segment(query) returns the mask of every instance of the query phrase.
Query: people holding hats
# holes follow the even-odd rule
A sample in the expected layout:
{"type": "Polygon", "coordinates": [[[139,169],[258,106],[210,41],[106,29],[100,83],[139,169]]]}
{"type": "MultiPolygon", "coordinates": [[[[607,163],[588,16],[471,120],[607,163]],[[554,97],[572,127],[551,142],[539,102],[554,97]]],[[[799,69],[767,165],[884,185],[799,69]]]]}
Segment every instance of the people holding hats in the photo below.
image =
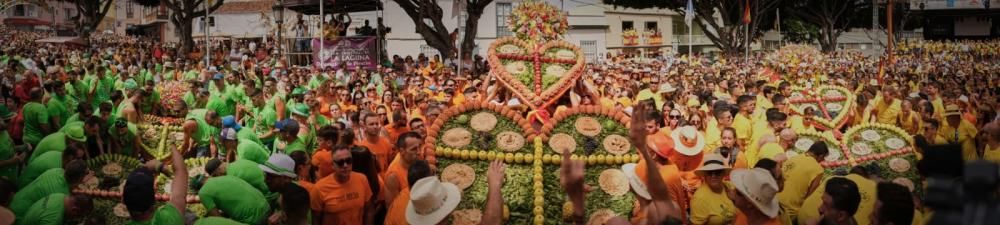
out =
{"type": "Polygon", "coordinates": [[[750,224],[759,225],[777,225],[781,224],[777,217],[781,208],[776,197],[778,190],[778,186],[776,182],[769,172],[763,169],[756,168],[752,169],[741,169],[733,170],[730,174],[733,187],[728,194],[734,205],[740,211],[735,216],[733,224],[738,225],[746,225],[750,224]]]}
{"type": "Polygon", "coordinates": [[[695,203],[690,206],[691,215],[690,219],[692,224],[700,225],[703,224],[730,224],[735,217],[736,212],[736,208],[728,196],[728,191],[733,186],[723,180],[728,177],[730,170],[726,160],[722,155],[716,154],[707,154],[699,168],[695,172],[702,180],[703,184],[697,188],[691,199],[695,203]]]}
{"type": "Polygon", "coordinates": [[[944,115],[945,121],[938,130],[937,134],[941,136],[950,144],[959,144],[962,148],[963,159],[968,161],[980,159],[980,157],[976,150],[975,139],[978,133],[978,131],[975,126],[968,121],[962,119],[962,110],[957,104],[950,104],[945,107],[944,115]]]}
{"type": "Polygon", "coordinates": [[[823,179],[824,170],[821,164],[829,153],[829,149],[825,142],[816,142],[807,150],[806,154],[801,154],[790,158],[781,164],[781,173],[784,177],[784,181],[781,190],[778,196],[785,214],[789,218],[797,218],[797,213],[806,197],[812,193],[823,179]]]}

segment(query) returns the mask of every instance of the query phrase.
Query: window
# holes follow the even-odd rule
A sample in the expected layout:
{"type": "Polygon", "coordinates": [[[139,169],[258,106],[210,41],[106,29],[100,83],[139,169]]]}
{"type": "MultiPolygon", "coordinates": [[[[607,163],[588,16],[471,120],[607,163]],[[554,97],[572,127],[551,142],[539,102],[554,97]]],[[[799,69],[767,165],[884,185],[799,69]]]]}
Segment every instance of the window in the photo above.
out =
{"type": "Polygon", "coordinates": [[[580,45],[585,55],[587,61],[590,62],[594,62],[596,61],[597,53],[597,41],[595,40],[580,40],[580,45]]]}
{"type": "Polygon", "coordinates": [[[126,18],[131,19],[134,17],[134,5],[132,1],[129,1],[126,6],[126,18]]]}
{"type": "Polygon", "coordinates": [[[647,31],[651,31],[655,32],[658,31],[657,22],[655,21],[647,21],[645,24],[645,30],[647,31]]]}
{"type": "Polygon", "coordinates": [[[496,11],[497,19],[496,18],[497,26],[497,37],[501,37],[512,36],[513,34],[509,29],[507,25],[507,19],[510,17],[512,9],[512,3],[497,3],[496,6],[497,13],[496,11]]]}
{"type": "Polygon", "coordinates": [[[13,16],[20,17],[35,17],[37,16],[36,7],[35,5],[25,4],[20,4],[22,5],[17,5],[12,8],[14,8],[12,17],[13,16]]]}
{"type": "Polygon", "coordinates": [[[634,29],[634,22],[632,21],[622,21],[622,29],[623,31],[627,30],[634,29]]]}
{"type": "MultiPolygon", "coordinates": [[[[202,17],[202,18],[198,20],[199,31],[204,32],[205,30],[206,21],[203,19],[206,17],[202,17]]],[[[214,17],[208,17],[208,27],[214,27],[214,17]]]]}
{"type": "Polygon", "coordinates": [[[71,20],[71,17],[75,16],[74,13],[73,8],[65,8],[65,10],[64,8],[65,14],[64,19],[65,17],[67,21],[71,20]]]}
{"type": "Polygon", "coordinates": [[[672,30],[674,35],[679,35],[684,34],[684,35],[688,34],[688,28],[682,17],[674,17],[676,18],[672,20],[672,30]]]}

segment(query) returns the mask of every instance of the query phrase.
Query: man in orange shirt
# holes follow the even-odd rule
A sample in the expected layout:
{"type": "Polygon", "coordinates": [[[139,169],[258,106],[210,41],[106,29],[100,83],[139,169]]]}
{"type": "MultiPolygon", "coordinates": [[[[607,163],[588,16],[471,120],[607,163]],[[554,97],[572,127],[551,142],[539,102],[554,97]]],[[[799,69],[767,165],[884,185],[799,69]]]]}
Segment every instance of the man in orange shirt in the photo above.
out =
{"type": "Polygon", "coordinates": [[[363,127],[362,126],[364,139],[355,144],[364,147],[371,151],[375,155],[380,175],[384,175],[384,172],[391,158],[395,153],[392,145],[386,137],[380,136],[381,130],[382,128],[380,116],[378,114],[370,113],[362,117],[363,127]]]}
{"type": "Polygon", "coordinates": [[[384,127],[389,136],[389,142],[395,143],[401,134],[409,131],[410,130],[407,126],[407,122],[403,112],[396,111],[391,114],[391,122],[384,127]]]}
{"type": "Polygon", "coordinates": [[[333,174],[318,181],[310,192],[310,203],[313,219],[323,225],[369,224],[365,213],[371,211],[373,204],[369,201],[374,193],[369,187],[367,177],[363,174],[352,171],[352,158],[349,146],[338,146],[332,150],[333,162],[333,174]]]}
{"type": "MultiPolygon", "coordinates": [[[[390,201],[388,210],[386,215],[385,222],[386,225],[405,225],[409,224],[406,219],[406,211],[410,198],[410,192],[408,187],[407,189],[403,189],[390,201]]],[[[417,160],[412,162],[407,171],[406,178],[408,181],[407,186],[412,186],[417,181],[423,178],[433,176],[435,175],[427,161],[421,160],[417,160]]]]}
{"type": "Polygon", "coordinates": [[[397,154],[388,167],[385,173],[385,179],[387,194],[386,199],[393,199],[397,193],[403,190],[409,189],[409,187],[406,174],[410,165],[415,161],[419,159],[419,156],[422,140],[419,135],[414,132],[408,132],[401,134],[400,138],[396,143],[396,149],[401,154],[397,154]]]}
{"type": "Polygon", "coordinates": [[[336,128],[329,126],[323,126],[317,133],[318,147],[311,158],[310,164],[317,168],[317,178],[325,177],[333,172],[332,157],[331,149],[337,144],[338,134],[336,128]]]}

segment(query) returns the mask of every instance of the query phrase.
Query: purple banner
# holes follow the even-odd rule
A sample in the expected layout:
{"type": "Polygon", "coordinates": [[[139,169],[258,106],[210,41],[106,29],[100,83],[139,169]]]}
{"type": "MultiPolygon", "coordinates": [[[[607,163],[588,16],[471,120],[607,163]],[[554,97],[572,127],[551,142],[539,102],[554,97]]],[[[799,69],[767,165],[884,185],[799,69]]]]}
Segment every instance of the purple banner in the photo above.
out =
{"type": "Polygon", "coordinates": [[[313,59],[314,65],[319,68],[323,68],[330,67],[338,70],[341,65],[346,66],[348,70],[352,70],[356,67],[359,66],[365,69],[376,69],[377,61],[377,37],[342,37],[336,40],[325,40],[323,43],[322,53],[320,46],[320,39],[316,38],[312,40],[313,59]]]}

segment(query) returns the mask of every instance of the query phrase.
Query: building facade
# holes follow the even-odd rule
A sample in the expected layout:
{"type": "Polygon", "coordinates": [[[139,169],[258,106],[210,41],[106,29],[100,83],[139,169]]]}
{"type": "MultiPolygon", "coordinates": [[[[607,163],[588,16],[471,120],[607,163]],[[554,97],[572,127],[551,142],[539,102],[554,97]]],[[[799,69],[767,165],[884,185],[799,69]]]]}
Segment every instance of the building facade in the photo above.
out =
{"type": "Polygon", "coordinates": [[[931,39],[935,40],[946,39],[987,39],[1000,37],[1000,0],[915,0],[910,2],[910,9],[924,16],[923,35],[925,39],[931,39]]]}
{"type": "Polygon", "coordinates": [[[0,12],[0,20],[4,25],[12,27],[16,29],[25,30],[74,30],[76,24],[69,19],[76,14],[76,9],[74,4],[70,2],[56,1],[40,1],[45,4],[39,4],[28,1],[14,1],[14,4],[9,5],[6,9],[0,12]]]}

